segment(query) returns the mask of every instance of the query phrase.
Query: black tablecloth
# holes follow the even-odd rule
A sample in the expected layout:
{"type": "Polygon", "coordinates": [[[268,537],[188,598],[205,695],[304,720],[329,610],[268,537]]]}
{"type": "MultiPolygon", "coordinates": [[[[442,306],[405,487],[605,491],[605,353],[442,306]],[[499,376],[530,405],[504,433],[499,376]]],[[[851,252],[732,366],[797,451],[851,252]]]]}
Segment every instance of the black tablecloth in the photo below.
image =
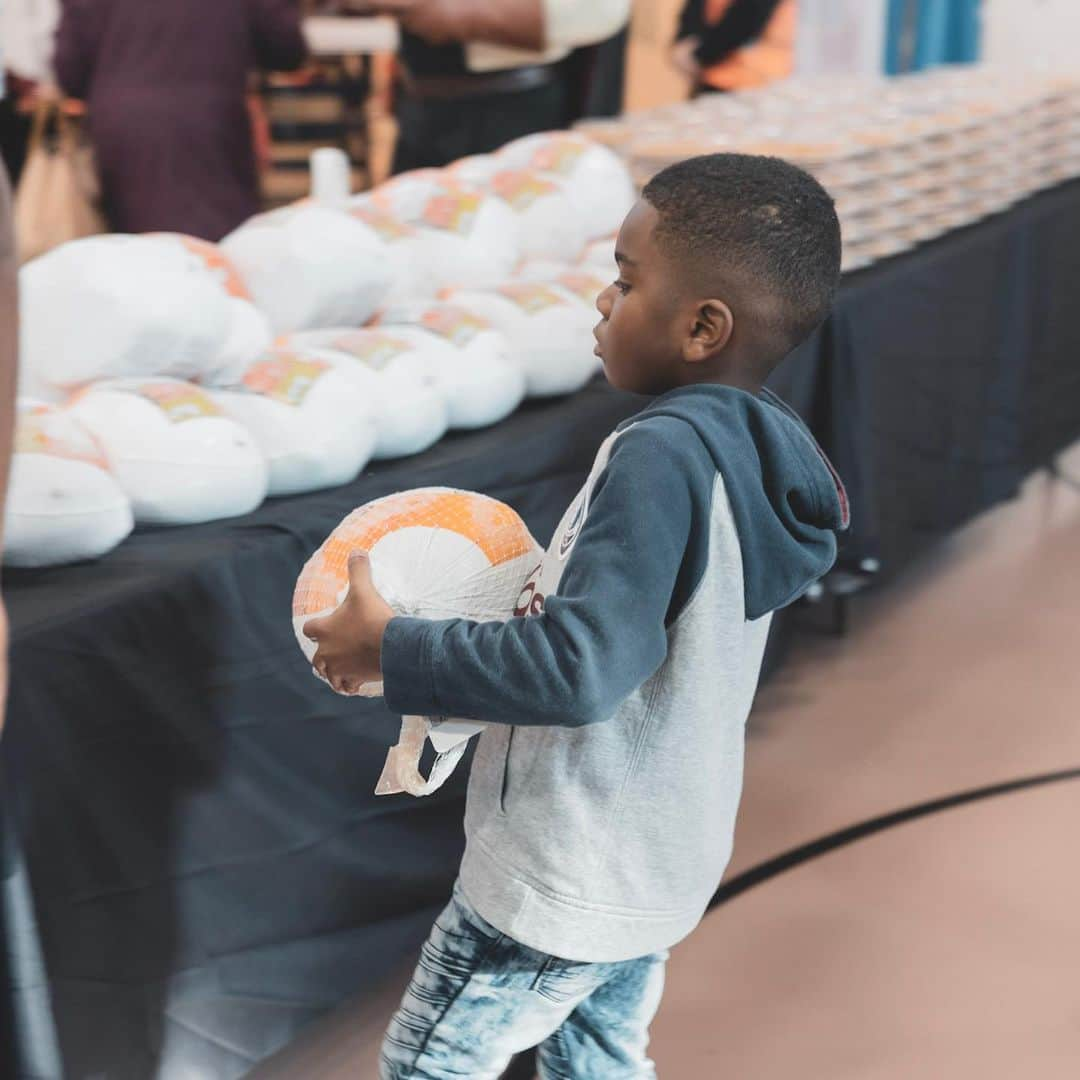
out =
{"type": "Polygon", "coordinates": [[[5,590],[14,632],[8,731],[0,748],[8,845],[5,916],[24,1062],[40,1075],[56,1075],[59,1052],[69,1076],[145,1079],[184,1064],[200,1077],[234,1076],[288,1039],[306,1020],[375,981],[426,933],[435,907],[447,897],[460,853],[464,770],[430,799],[375,798],[371,791],[399,723],[379,703],[338,698],[314,679],[292,635],[291,593],[303,561],[350,509],[383,494],[411,486],[448,485],[483,491],[514,504],[538,538],[546,540],[580,484],[604,435],[641,403],[596,384],[570,400],[527,408],[496,429],[446,440],[425,455],[376,469],[345,488],[267,504],[249,517],[193,528],[141,532],[97,564],[6,575],[5,590]],[[48,972],[47,999],[36,969],[41,957],[48,972]],[[29,920],[28,883],[37,925],[29,920]]]}
{"type": "Polygon", "coordinates": [[[813,422],[848,487],[854,515],[848,553],[878,556],[887,572],[902,570],[923,549],[995,503],[1015,494],[1023,478],[1080,435],[1080,244],[1080,182],[1073,182],[1022,203],[1011,211],[846,279],[834,314],[815,344],[822,375],[813,422]]]}
{"type": "MultiPolygon", "coordinates": [[[[303,560],[351,507],[399,488],[443,483],[486,492],[513,504],[545,542],[606,433],[640,403],[596,385],[565,401],[530,406],[494,430],[448,439],[426,455],[378,468],[346,488],[268,504],[249,517],[197,528],[143,531],[98,564],[4,576],[15,645],[8,730],[0,748],[1,935],[10,990],[0,996],[0,1065],[17,1075],[145,1080],[153,1076],[233,1077],[283,1044],[310,1018],[376,983],[420,942],[446,895],[460,854],[463,769],[430,800],[376,799],[370,793],[398,723],[377,703],[336,698],[312,678],[293,638],[289,615],[292,587],[303,560]]],[[[850,555],[873,553],[900,567],[926,542],[1015,490],[1023,472],[1080,434],[1079,328],[1069,315],[1080,280],[1080,184],[1033,199],[1006,215],[854,276],[845,283],[832,320],[781,367],[772,383],[813,424],[849,484],[855,513],[850,555]]]]}

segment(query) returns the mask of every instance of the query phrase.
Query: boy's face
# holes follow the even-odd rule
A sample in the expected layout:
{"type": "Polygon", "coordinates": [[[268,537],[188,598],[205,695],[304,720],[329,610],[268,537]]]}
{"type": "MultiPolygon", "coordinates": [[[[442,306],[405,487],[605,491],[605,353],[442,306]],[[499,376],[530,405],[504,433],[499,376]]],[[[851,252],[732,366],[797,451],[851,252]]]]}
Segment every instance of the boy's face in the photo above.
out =
{"type": "Polygon", "coordinates": [[[603,318],[593,331],[597,341],[595,352],[602,359],[607,380],[617,388],[641,394],[659,395],[683,383],[683,344],[679,330],[683,323],[680,299],[669,265],[653,241],[653,232],[659,216],[652,206],[642,200],[637,203],[625,220],[616,243],[616,259],[619,277],[598,297],[596,306],[603,318]]]}

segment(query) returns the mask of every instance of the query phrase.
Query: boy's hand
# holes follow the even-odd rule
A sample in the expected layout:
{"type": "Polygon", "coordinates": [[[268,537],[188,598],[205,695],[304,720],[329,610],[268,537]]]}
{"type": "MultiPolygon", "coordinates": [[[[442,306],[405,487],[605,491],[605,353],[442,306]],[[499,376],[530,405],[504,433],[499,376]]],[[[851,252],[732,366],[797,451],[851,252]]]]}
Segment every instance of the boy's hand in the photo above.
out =
{"type": "Polygon", "coordinates": [[[343,603],[331,615],[307,621],[303,629],[304,635],[319,645],[313,660],[313,667],[339,694],[356,695],[363,684],[381,681],[381,647],[385,629],[395,613],[375,588],[371,575],[370,562],[366,552],[354,552],[349,559],[349,590],[343,603]]]}

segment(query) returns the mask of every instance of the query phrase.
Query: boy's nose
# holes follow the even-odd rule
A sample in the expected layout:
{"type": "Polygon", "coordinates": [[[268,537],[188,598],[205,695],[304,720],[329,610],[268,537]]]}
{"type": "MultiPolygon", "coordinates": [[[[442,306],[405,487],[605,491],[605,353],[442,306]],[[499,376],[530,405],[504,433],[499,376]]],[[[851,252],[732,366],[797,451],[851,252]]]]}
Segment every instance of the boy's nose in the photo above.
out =
{"type": "Polygon", "coordinates": [[[606,321],[610,316],[613,303],[613,296],[615,287],[612,283],[598,295],[595,307],[606,321]]]}

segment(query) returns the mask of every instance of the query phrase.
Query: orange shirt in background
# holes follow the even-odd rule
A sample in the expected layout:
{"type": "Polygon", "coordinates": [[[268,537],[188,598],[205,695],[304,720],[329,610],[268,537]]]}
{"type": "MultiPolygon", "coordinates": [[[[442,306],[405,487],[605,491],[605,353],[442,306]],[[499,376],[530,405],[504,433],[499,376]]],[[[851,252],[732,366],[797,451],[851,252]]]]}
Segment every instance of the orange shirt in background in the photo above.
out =
{"type": "MultiPolygon", "coordinates": [[[[703,71],[702,81],[706,85],[720,90],[731,91],[746,90],[788,77],[793,73],[795,58],[795,42],[798,12],[798,0],[782,0],[760,38],[703,71]]],[[[709,0],[706,9],[707,22],[714,24],[722,18],[733,0],[709,0]]]]}

